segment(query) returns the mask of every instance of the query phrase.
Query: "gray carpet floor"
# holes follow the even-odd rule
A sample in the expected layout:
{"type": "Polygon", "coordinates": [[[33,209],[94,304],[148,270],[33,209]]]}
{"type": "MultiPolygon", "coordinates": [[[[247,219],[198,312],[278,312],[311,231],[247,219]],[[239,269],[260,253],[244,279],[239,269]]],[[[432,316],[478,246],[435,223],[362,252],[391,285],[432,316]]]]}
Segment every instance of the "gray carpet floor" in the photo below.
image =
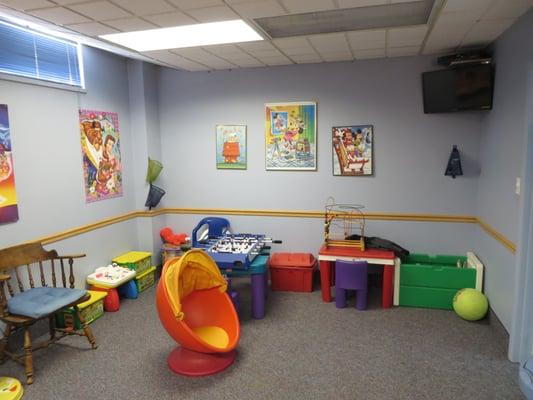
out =
{"type": "MultiPolygon", "coordinates": [[[[166,366],[166,357],[175,345],[160,324],[154,304],[155,288],[151,288],[134,300],[122,300],[120,312],[106,314],[91,325],[99,344],[98,350],[90,350],[85,338],[71,337],[34,354],[35,384],[25,387],[25,398],[33,400],[72,399],[318,399],[522,399],[517,383],[517,365],[508,361],[506,355],[507,340],[498,323],[485,321],[471,323],[461,320],[451,311],[397,307],[386,310],[379,309],[379,291],[371,289],[369,310],[359,312],[352,306],[354,299],[350,299],[348,308],[336,309],[334,303],[322,303],[319,290],[309,293],[270,292],[267,302],[267,314],[263,320],[250,319],[249,281],[240,279],[234,285],[241,294],[241,339],[235,364],[219,375],[202,378],[187,378],[173,374],[166,366]]],[[[0,375],[16,377],[24,382],[23,368],[10,360],[0,366],[0,375]]]]}

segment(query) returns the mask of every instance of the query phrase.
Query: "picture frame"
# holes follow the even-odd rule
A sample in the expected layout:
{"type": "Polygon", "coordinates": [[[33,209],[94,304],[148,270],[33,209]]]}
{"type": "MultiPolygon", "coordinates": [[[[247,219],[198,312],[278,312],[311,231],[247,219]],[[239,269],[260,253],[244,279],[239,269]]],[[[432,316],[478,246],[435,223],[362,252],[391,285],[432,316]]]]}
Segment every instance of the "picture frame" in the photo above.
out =
{"type": "Polygon", "coordinates": [[[215,129],[216,133],[216,163],[217,169],[247,170],[247,140],[246,136],[247,132],[247,126],[242,124],[218,124],[215,129]]]}
{"type": "Polygon", "coordinates": [[[301,101],[303,102],[265,103],[265,170],[273,170],[316,171],[317,167],[317,103],[312,101],[301,101]]]}
{"type": "Polygon", "coordinates": [[[333,176],[372,176],[374,173],[374,158],[373,154],[374,140],[374,129],[373,125],[350,125],[346,126],[338,126],[332,127],[332,144],[333,176]]]}

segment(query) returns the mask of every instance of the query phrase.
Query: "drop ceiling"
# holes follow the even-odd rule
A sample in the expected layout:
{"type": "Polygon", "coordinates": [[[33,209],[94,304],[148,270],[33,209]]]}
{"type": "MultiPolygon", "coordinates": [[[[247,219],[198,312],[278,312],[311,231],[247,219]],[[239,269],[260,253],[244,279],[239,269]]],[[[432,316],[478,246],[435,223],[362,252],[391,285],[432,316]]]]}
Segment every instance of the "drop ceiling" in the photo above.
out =
{"type": "Polygon", "coordinates": [[[426,0],[422,1],[404,0],[0,0],[0,15],[17,17],[41,22],[59,29],[72,31],[94,40],[104,34],[236,19],[245,19],[265,37],[264,41],[145,52],[139,56],[143,59],[178,69],[197,71],[358,60],[376,58],[411,56],[425,54],[445,54],[464,49],[485,46],[495,40],[521,16],[533,6],[533,0],[426,0]],[[342,16],[339,10],[345,10],[345,14],[361,11],[361,15],[370,15],[381,10],[386,14],[400,4],[402,9],[414,11],[421,8],[422,2],[431,9],[425,22],[401,26],[391,22],[388,26],[337,32],[330,27],[323,30],[331,33],[318,33],[271,38],[261,27],[261,21],[281,21],[301,17],[295,14],[320,17],[328,14],[342,16]],[[273,20],[269,17],[285,17],[273,20]]]}

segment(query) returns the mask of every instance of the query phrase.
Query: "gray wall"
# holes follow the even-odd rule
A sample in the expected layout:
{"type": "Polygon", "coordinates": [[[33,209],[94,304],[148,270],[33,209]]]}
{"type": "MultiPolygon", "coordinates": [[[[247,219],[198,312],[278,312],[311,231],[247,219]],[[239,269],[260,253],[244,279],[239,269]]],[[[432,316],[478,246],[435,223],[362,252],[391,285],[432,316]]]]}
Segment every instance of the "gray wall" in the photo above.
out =
{"type": "MultiPolygon", "coordinates": [[[[481,172],[479,177],[477,207],[476,212],[481,218],[518,245],[517,257],[481,234],[476,248],[487,268],[487,276],[485,282],[485,289],[493,308],[511,334],[510,358],[515,361],[519,359],[520,329],[525,277],[525,260],[519,255],[523,252],[519,228],[524,212],[524,195],[519,196],[515,195],[515,178],[525,176],[528,123],[532,120],[531,101],[527,99],[532,95],[531,77],[533,52],[533,11],[525,15],[502,36],[497,41],[493,47],[496,70],[493,110],[484,117],[481,124],[480,153],[481,172]]],[[[523,193],[527,193],[531,183],[522,179],[523,193]]]]}
{"type": "Polygon", "coordinates": [[[368,211],[386,211],[455,214],[472,214],[475,208],[480,114],[423,115],[421,92],[421,72],[432,68],[433,57],[367,61],[351,63],[317,64],[203,73],[191,73],[162,69],[160,81],[160,98],[162,154],[165,166],[162,179],[167,189],[166,204],[185,207],[309,210],[322,210],[329,195],[338,201],[365,204],[368,211]],[[264,102],[316,100],[318,104],[318,172],[264,171],[264,102]],[[375,132],[375,177],[333,177],[332,172],[331,126],[344,124],[373,124],[375,132]],[[215,125],[220,123],[242,123],[248,126],[248,171],[217,170],[215,166],[215,125]],[[468,165],[466,176],[453,180],[443,174],[453,143],[458,145],[468,165]]]}
{"type": "MultiPolygon", "coordinates": [[[[0,247],[5,247],[118,215],[135,209],[134,178],[131,171],[134,142],[130,134],[130,111],[128,91],[128,73],[125,59],[95,49],[84,47],[84,58],[87,93],[79,93],[46,87],[0,80],[0,103],[8,103],[14,162],[15,177],[20,220],[15,223],[0,225],[0,247]],[[78,112],[79,108],[118,112],[119,117],[124,186],[124,196],[89,204],[85,204],[78,112]]],[[[112,257],[138,247],[134,221],[110,226],[48,246],[69,253],[87,252],[88,257],[80,261],[77,270],[77,285],[85,286],[84,277],[98,266],[107,264],[112,257]]]]}

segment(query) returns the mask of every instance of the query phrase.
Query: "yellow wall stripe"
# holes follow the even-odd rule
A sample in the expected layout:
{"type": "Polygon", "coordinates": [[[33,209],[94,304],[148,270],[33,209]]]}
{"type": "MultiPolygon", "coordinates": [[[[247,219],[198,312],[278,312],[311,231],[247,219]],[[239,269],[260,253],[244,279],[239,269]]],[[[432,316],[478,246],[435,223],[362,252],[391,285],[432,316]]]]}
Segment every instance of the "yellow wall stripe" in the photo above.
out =
{"type": "MultiPolygon", "coordinates": [[[[154,217],[160,215],[172,214],[189,215],[193,214],[210,215],[229,215],[271,217],[310,218],[324,218],[324,211],[263,210],[224,209],[180,208],[163,208],[152,211],[134,211],[117,216],[108,218],[89,224],[74,228],[50,235],[45,236],[35,240],[44,244],[48,244],[56,242],[104,227],[139,217],[154,217]]],[[[370,212],[365,214],[366,220],[401,221],[427,222],[468,223],[479,224],[484,231],[499,242],[514,254],[516,250],[515,244],[482,220],[474,216],[458,215],[423,214],[407,213],[384,213],[370,212]]]]}

